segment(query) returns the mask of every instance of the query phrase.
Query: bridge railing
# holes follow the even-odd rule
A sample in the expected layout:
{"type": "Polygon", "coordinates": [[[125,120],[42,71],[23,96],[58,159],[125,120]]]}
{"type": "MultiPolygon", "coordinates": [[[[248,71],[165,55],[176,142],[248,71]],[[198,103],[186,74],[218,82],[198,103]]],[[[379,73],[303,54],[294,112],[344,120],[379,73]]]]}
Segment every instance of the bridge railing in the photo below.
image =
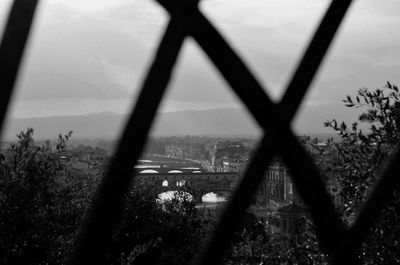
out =
{"type": "MultiPolygon", "coordinates": [[[[348,0],[332,0],[293,75],[289,81],[285,94],[279,103],[274,103],[265,92],[241,59],[197,7],[198,0],[156,1],[170,14],[170,20],[143,83],[137,102],[127,121],[111,164],[97,192],[91,212],[82,228],[78,245],[70,260],[70,264],[90,264],[101,263],[103,250],[109,241],[114,221],[122,202],[122,198],[133,178],[133,166],[139,158],[155,115],[169,83],[176,60],[186,37],[191,36],[205,52],[263,130],[264,134],[241,182],[220,219],[214,233],[196,264],[218,264],[221,260],[223,251],[228,245],[233,232],[251,201],[252,195],[256,190],[271,159],[280,154],[292,171],[293,181],[308,207],[317,229],[333,264],[355,264],[359,262],[356,252],[372,224],[386,203],[391,199],[393,192],[399,181],[397,177],[400,165],[400,154],[396,152],[358,218],[352,228],[346,228],[335,212],[332,202],[321,180],[320,174],[309,155],[292,132],[290,124],[310,85],[352,1],[348,0]]],[[[38,0],[14,0],[8,18],[0,46],[0,76],[1,80],[0,103],[0,124],[2,125],[20,67],[22,56],[30,31],[38,0]]]]}

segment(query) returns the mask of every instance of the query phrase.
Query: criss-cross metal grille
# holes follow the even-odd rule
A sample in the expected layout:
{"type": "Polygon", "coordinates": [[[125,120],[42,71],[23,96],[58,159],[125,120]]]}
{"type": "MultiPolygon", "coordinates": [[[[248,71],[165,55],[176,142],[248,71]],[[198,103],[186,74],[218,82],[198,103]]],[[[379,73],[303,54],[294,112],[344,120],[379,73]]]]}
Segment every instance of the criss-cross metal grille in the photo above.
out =
{"type": "MultiPolygon", "coordinates": [[[[292,173],[293,182],[310,212],[323,244],[329,255],[331,264],[355,264],[359,262],[356,253],[385,204],[391,199],[399,180],[396,176],[400,166],[400,155],[397,150],[351,228],[346,228],[336,213],[332,202],[321,179],[321,175],[311,158],[291,130],[290,124],[310,85],[352,0],[332,0],[305,52],[280,102],[274,103],[240,58],[220,34],[199,10],[197,0],[156,0],[170,15],[170,20],[158,48],[153,62],[144,81],[136,104],[125,126],[112,162],[97,192],[92,208],[81,231],[75,251],[69,260],[70,264],[93,264],[102,263],[102,254],[109,243],[112,228],[121,205],[123,197],[133,179],[134,165],[140,156],[160,102],[163,97],[172,74],[173,69],[185,38],[189,36],[194,38],[250,112],[263,130],[264,134],[240,183],[221,217],[213,234],[197,260],[197,264],[216,264],[221,262],[224,249],[228,246],[231,237],[260,183],[271,159],[277,155],[282,156],[292,173]]],[[[38,0],[14,0],[0,47],[0,76],[1,80],[0,103],[0,125],[2,124],[8,106],[38,0]]]]}

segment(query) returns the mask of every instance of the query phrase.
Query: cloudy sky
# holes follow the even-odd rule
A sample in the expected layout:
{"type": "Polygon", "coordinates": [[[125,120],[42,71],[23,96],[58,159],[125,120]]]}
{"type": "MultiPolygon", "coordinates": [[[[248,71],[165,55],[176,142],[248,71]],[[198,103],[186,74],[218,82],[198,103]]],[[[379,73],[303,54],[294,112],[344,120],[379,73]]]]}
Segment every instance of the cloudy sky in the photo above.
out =
{"type": "MultiPolygon", "coordinates": [[[[32,36],[9,115],[16,117],[74,115],[104,111],[127,113],[131,107],[158,42],[168,20],[167,13],[152,0],[42,0],[39,6],[32,36]]],[[[279,98],[321,16],[330,2],[326,0],[283,0],[277,1],[255,0],[203,0],[200,8],[230,42],[274,99],[279,98]]],[[[319,106],[340,106],[340,101],[346,94],[353,94],[360,87],[379,88],[388,80],[400,84],[400,2],[396,0],[362,0],[354,3],[307,97],[307,101],[303,105],[304,109],[319,106]]],[[[187,38],[161,111],[239,106],[239,102],[193,40],[187,38]]],[[[0,26],[3,27],[10,0],[0,0],[0,26]]]]}

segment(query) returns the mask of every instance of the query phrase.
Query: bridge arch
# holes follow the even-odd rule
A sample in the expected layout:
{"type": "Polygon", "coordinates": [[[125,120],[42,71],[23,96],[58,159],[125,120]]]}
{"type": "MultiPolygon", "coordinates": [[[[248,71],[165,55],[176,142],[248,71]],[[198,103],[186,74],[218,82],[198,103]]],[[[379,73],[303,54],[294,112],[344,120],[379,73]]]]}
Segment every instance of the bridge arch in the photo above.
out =
{"type": "Polygon", "coordinates": [[[172,170],[168,171],[168,173],[183,173],[183,171],[179,170],[172,170]]]}
{"type": "Polygon", "coordinates": [[[159,172],[153,169],[146,169],[141,171],[138,173],[147,174],[158,174],[159,172]]]}

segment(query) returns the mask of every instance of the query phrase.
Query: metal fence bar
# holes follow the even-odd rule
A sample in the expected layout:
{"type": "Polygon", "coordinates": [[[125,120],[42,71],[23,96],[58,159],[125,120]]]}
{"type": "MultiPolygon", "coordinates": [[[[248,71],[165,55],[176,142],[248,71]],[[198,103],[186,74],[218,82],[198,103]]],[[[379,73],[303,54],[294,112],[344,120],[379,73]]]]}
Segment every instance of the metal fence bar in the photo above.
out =
{"type": "MultiPolygon", "coordinates": [[[[215,264],[221,260],[223,251],[250,202],[254,193],[262,180],[268,164],[274,155],[280,154],[292,170],[294,183],[310,210],[315,223],[321,235],[321,240],[325,244],[334,264],[357,264],[356,250],[361,244],[383,207],[391,198],[400,181],[396,175],[400,168],[400,152],[398,148],[356,220],[350,231],[345,230],[335,211],[315,165],[311,158],[290,129],[289,124],[301,103],[352,1],[348,0],[332,0],[298,67],[292,78],[280,103],[274,104],[245,65],[220,34],[197,8],[198,0],[179,0],[173,1],[157,0],[172,16],[143,85],[138,99],[124,130],[113,160],[96,194],[92,210],[87,217],[78,240],[74,254],[68,262],[74,264],[103,263],[103,254],[109,242],[113,226],[123,201],[123,197],[131,182],[134,170],[134,165],[141,153],[158,107],[163,97],[186,34],[192,35],[209,57],[264,131],[264,135],[250,163],[242,180],[218,223],[214,234],[198,262],[200,264],[215,264]]],[[[0,79],[2,83],[0,102],[0,132],[16,80],[31,29],[38,0],[14,0],[11,9],[0,46],[0,79]]]]}
{"type": "MultiPolygon", "coordinates": [[[[332,0],[332,1],[317,29],[296,71],[290,81],[284,96],[283,96],[281,101],[286,108],[282,114],[284,116],[293,116],[296,112],[315,75],[318,70],[323,59],[328,50],[339,27],[352,1],[353,0],[332,0]]],[[[283,117],[285,121],[288,118],[283,117]]]]}
{"type": "Polygon", "coordinates": [[[266,167],[279,148],[279,143],[268,137],[263,137],[261,146],[258,147],[247,168],[244,176],[237,187],[227,206],[222,215],[219,219],[215,229],[209,240],[202,251],[196,263],[199,265],[220,264],[223,258],[224,252],[228,245],[236,229],[239,225],[244,215],[244,213],[250,204],[255,191],[263,179],[266,167]]]}
{"type": "MultiPolygon", "coordinates": [[[[290,135],[284,136],[286,140],[283,144],[285,144],[285,148],[280,149],[281,154],[285,158],[284,160],[292,171],[292,178],[296,187],[300,193],[303,200],[309,208],[311,215],[320,235],[320,240],[324,245],[329,255],[330,261],[334,264],[358,264],[359,261],[356,255],[354,245],[349,238],[349,233],[344,227],[336,212],[330,210],[324,209],[326,204],[333,208],[334,207],[331,199],[326,190],[321,178],[317,178],[320,174],[315,165],[310,159],[304,159],[309,155],[297,139],[290,135]]],[[[283,135],[289,133],[289,131],[282,131],[283,135]]]]}
{"type": "MultiPolygon", "coordinates": [[[[242,70],[233,72],[239,68],[234,67],[238,64],[233,63],[231,58],[235,53],[226,48],[230,46],[220,48],[222,45],[216,45],[216,41],[212,41],[217,38],[221,43],[222,38],[218,36],[220,35],[215,34],[214,35],[215,31],[209,23],[207,26],[198,26],[200,23],[196,20],[199,23],[194,23],[191,33],[210,57],[211,59],[217,66],[222,72],[224,72],[219,65],[228,65],[227,69],[225,69],[225,72],[230,72],[232,75],[231,79],[241,79],[239,77],[248,73],[247,69],[242,70]],[[202,39],[198,37],[199,33],[201,36],[201,30],[203,30],[203,37],[207,36],[207,38],[202,38],[202,39]],[[205,46],[209,46],[208,50],[205,46]],[[216,60],[214,56],[218,58],[216,60]],[[217,37],[213,36],[217,35],[217,37]],[[203,39],[203,43],[201,42],[203,39]],[[219,61],[218,59],[219,54],[219,61]]],[[[235,88],[240,87],[240,86],[235,85],[235,81],[232,81],[224,75],[228,82],[235,88]]],[[[241,93],[252,99],[259,99],[260,97],[256,97],[250,93],[241,93]]],[[[251,111],[251,108],[257,106],[257,104],[247,104],[247,105],[254,116],[254,111],[251,111]]],[[[242,82],[243,84],[247,84],[247,88],[246,92],[249,92],[250,89],[248,87],[251,82],[242,82]]],[[[332,210],[333,214],[330,216],[336,217],[337,221],[338,219],[337,217],[332,210]]],[[[203,17],[203,25],[207,23],[207,22],[203,17]]],[[[243,63],[238,65],[242,68],[246,67],[242,67],[243,63]]],[[[219,242],[216,246],[222,246],[219,242]]],[[[250,87],[258,87],[253,85],[250,85],[250,87]]],[[[240,98],[242,98],[240,92],[239,94],[240,98]]],[[[202,15],[197,13],[196,16],[202,15]]],[[[329,199],[328,195],[324,196],[329,199]]],[[[262,106],[268,105],[267,103],[262,106]]],[[[221,238],[216,236],[215,238],[221,238]]],[[[332,228],[331,225],[328,227],[332,228]]],[[[260,91],[259,95],[262,93],[260,91]]],[[[165,3],[162,4],[165,6],[165,3]]]]}
{"type": "MultiPolygon", "coordinates": [[[[247,102],[250,113],[270,113],[273,109],[273,104],[272,102],[265,93],[259,83],[250,72],[246,66],[236,53],[212,25],[204,16],[198,9],[189,11],[193,22],[189,33],[196,41],[205,52],[205,53],[218,69],[231,87],[235,88],[240,100],[247,102]],[[249,89],[252,93],[247,93],[249,89]]],[[[156,0],[174,17],[173,9],[176,4],[183,5],[187,1],[183,0],[170,1],[166,0],[156,0]]]]}
{"type": "Polygon", "coordinates": [[[350,231],[353,239],[358,248],[361,245],[363,240],[367,237],[369,228],[371,228],[373,224],[379,217],[384,207],[393,197],[395,189],[400,187],[400,179],[398,174],[400,171],[400,151],[399,147],[397,147],[382,175],[379,181],[376,185],[371,194],[369,198],[365,203],[363,207],[355,221],[350,231]]]}
{"type": "Polygon", "coordinates": [[[1,42],[0,47],[0,80],[1,84],[0,99],[0,133],[3,124],[9,103],[11,99],[13,89],[15,85],[18,73],[23,56],[24,50],[28,41],[29,34],[31,30],[35,12],[39,0],[14,0],[8,18],[1,42]]]}
{"type": "Polygon", "coordinates": [[[134,109],[127,123],[112,162],[105,177],[99,187],[94,203],[93,208],[86,220],[78,240],[78,245],[69,263],[72,264],[102,264],[104,251],[110,240],[113,225],[123,202],[123,197],[129,186],[134,174],[134,166],[142,152],[145,142],[158,107],[163,96],[171,76],[173,67],[176,61],[184,40],[190,19],[186,14],[181,13],[171,19],[158,49],[153,63],[143,84],[141,91],[134,109]]]}

